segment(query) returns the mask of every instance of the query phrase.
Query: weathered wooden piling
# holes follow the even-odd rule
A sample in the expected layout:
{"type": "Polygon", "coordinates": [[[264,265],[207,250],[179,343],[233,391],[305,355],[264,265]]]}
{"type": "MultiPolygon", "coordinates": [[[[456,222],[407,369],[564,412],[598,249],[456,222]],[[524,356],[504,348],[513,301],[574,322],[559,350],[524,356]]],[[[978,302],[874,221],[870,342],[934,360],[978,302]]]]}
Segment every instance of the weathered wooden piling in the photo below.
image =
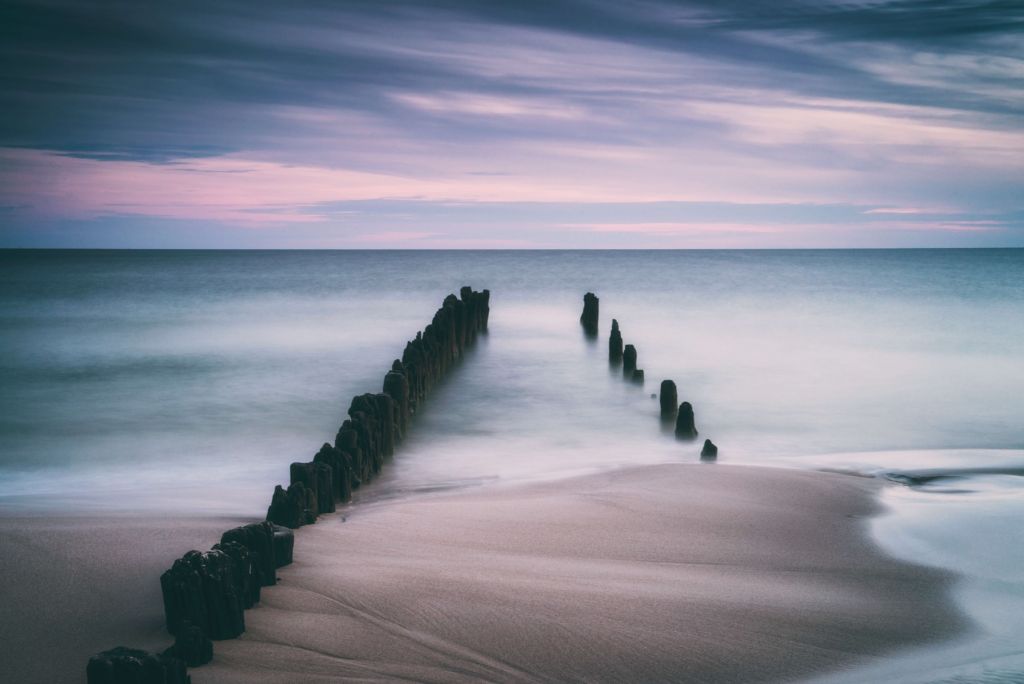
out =
{"type": "Polygon", "coordinates": [[[411,414],[409,385],[401,360],[395,360],[391,370],[385,376],[382,391],[394,401],[397,410],[399,439],[403,438],[408,428],[411,414]]]}
{"type": "Polygon", "coordinates": [[[699,431],[695,428],[694,415],[692,405],[688,402],[684,402],[679,405],[676,421],[675,434],[677,438],[684,439],[693,439],[697,437],[699,431]]]}
{"type": "Polygon", "coordinates": [[[248,549],[254,563],[258,569],[261,586],[272,586],[276,584],[276,570],[277,566],[274,541],[274,532],[273,525],[269,522],[265,521],[258,523],[253,523],[231,529],[224,532],[221,537],[220,544],[235,543],[243,545],[248,549]]]}
{"type": "Polygon", "coordinates": [[[280,568],[288,565],[292,563],[293,559],[294,535],[292,529],[274,524],[272,524],[273,532],[274,555],[276,568],[280,568]]]}
{"type": "MultiPolygon", "coordinates": [[[[469,287],[462,287],[459,296],[447,295],[427,326],[406,344],[401,359],[396,359],[384,377],[382,391],[376,394],[362,394],[353,398],[333,446],[325,443],[313,461],[331,469],[330,498],[332,502],[348,501],[352,491],[370,481],[382,468],[406,435],[412,417],[430,390],[488,326],[490,291],[475,292],[469,287]]],[[[292,475],[293,482],[299,482],[316,493],[318,514],[334,509],[324,499],[324,488],[319,480],[314,485],[307,472],[301,468],[292,475]]],[[[288,509],[286,496],[278,494],[283,514],[273,522],[283,524],[301,517],[296,510],[288,509]]]]}
{"type": "Polygon", "coordinates": [[[262,582],[262,577],[260,569],[247,548],[236,542],[217,543],[212,547],[212,551],[220,551],[230,558],[235,587],[242,602],[243,609],[248,609],[260,601],[262,582]]]}
{"type": "Polygon", "coordinates": [[[351,466],[351,489],[356,489],[361,486],[362,482],[368,479],[369,475],[363,453],[359,445],[359,437],[350,420],[345,420],[339,430],[335,439],[335,448],[347,456],[351,466]]]}
{"type": "Polygon", "coordinates": [[[677,387],[673,380],[668,379],[662,381],[660,388],[660,414],[662,419],[666,421],[675,419],[678,409],[678,400],[677,387]]]}
{"type": "MultiPolygon", "coordinates": [[[[698,436],[692,405],[688,402],[678,403],[678,391],[674,380],[666,379],[661,382],[659,395],[651,394],[652,398],[659,397],[660,415],[665,430],[674,423],[675,434],[678,439],[693,440],[698,436]]],[[[613,319],[608,344],[610,361],[614,366],[621,361],[624,379],[643,385],[645,377],[644,370],[637,367],[637,350],[633,344],[624,344],[617,319],[613,319]]],[[[589,291],[584,297],[584,310],[580,320],[586,329],[591,324],[596,330],[597,320],[597,298],[589,291]]],[[[717,459],[718,447],[709,439],[705,439],[699,458],[703,461],[713,461],[717,459]]]]}
{"type": "Polygon", "coordinates": [[[315,503],[312,509],[317,515],[335,511],[335,503],[332,468],[325,463],[314,461],[302,463],[291,463],[290,468],[290,478],[292,486],[300,482],[308,492],[312,492],[312,498],[315,503]]]}
{"type": "Polygon", "coordinates": [[[234,560],[224,551],[212,550],[207,552],[191,551],[178,560],[160,578],[165,611],[167,630],[174,635],[188,623],[199,627],[210,638],[216,640],[235,638],[244,632],[244,587],[238,584],[234,560]]]}
{"type": "Polygon", "coordinates": [[[189,684],[190,678],[187,673],[186,664],[181,659],[163,654],[155,654],[143,650],[119,647],[100,653],[91,657],[86,668],[87,684],[189,684]]]}
{"type": "Polygon", "coordinates": [[[348,502],[351,498],[352,488],[352,468],[349,455],[328,443],[324,443],[313,459],[314,463],[323,463],[331,468],[331,494],[334,501],[340,503],[348,502]]]}
{"type": "Polygon", "coordinates": [[[587,292],[584,296],[584,305],[580,320],[581,324],[588,335],[596,335],[598,331],[599,313],[599,299],[593,292],[587,292]]]}
{"type": "Polygon", "coordinates": [[[380,472],[386,459],[393,455],[394,451],[396,425],[393,400],[387,394],[365,394],[353,398],[349,411],[350,419],[358,437],[358,444],[366,460],[367,471],[363,477],[368,480],[380,472]]]}
{"type": "Polygon", "coordinates": [[[294,529],[315,522],[316,516],[315,510],[316,506],[315,498],[311,504],[310,497],[312,493],[308,491],[302,483],[293,483],[286,490],[279,485],[275,487],[271,503],[269,507],[266,519],[274,524],[294,529]]]}
{"type": "Polygon", "coordinates": [[[623,341],[617,320],[613,319],[611,331],[609,338],[609,361],[614,364],[618,364],[622,361],[623,353],[623,341]]]}
{"type": "Polygon", "coordinates": [[[634,345],[630,344],[626,344],[624,349],[623,356],[623,373],[626,378],[631,378],[633,373],[637,368],[637,351],[634,345]]]}
{"type": "Polygon", "coordinates": [[[198,667],[210,662],[213,657],[213,643],[199,627],[186,622],[175,636],[175,643],[163,652],[164,657],[176,658],[182,661],[189,667],[198,667]]]}
{"type": "MultiPolygon", "coordinates": [[[[412,418],[430,391],[488,327],[490,291],[462,287],[459,296],[448,295],[427,326],[407,343],[400,359],[396,359],[384,377],[382,392],[354,396],[333,445],[325,442],[310,462],[291,463],[289,470],[290,483],[287,489],[276,485],[265,521],[227,530],[209,552],[189,551],[160,576],[167,629],[177,639],[162,655],[120,647],[91,657],[87,670],[89,684],[187,684],[186,662],[193,667],[208,662],[212,656],[212,640],[233,638],[245,631],[244,610],[260,601],[262,587],[277,584],[276,570],[293,562],[294,529],[315,522],[318,515],[335,511],[337,503],[349,502],[353,490],[367,483],[379,471],[407,434],[412,418]]],[[[597,321],[597,299],[592,295],[592,313],[587,313],[587,320],[597,321]]]]}
{"type": "Polygon", "coordinates": [[[389,458],[394,455],[396,445],[400,440],[398,434],[398,417],[395,403],[391,396],[385,393],[379,393],[373,396],[377,406],[377,415],[380,425],[382,439],[381,448],[384,458],[389,458]]]}

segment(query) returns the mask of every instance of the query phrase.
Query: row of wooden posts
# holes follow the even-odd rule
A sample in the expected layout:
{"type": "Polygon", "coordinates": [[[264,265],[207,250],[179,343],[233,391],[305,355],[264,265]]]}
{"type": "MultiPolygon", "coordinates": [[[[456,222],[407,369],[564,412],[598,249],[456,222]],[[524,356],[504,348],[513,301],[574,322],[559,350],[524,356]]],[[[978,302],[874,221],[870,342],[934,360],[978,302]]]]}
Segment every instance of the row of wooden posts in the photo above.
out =
{"type": "MultiPolygon", "coordinates": [[[[661,420],[666,423],[674,423],[674,434],[680,440],[694,440],[698,437],[693,408],[690,402],[679,403],[677,386],[673,380],[667,379],[661,382],[659,395],[661,420]]],[[[644,384],[644,370],[637,367],[638,357],[634,344],[624,344],[618,321],[613,318],[608,342],[609,354],[609,362],[614,366],[621,365],[623,374],[626,379],[639,384],[644,384]]],[[[584,305],[580,320],[586,334],[590,337],[596,337],[599,329],[599,298],[591,291],[584,295],[584,305]]],[[[706,439],[700,454],[702,460],[716,460],[718,448],[710,439],[706,439]]]]}
{"type": "Polygon", "coordinates": [[[333,444],[325,442],[310,462],[291,463],[289,487],[275,487],[266,520],[227,530],[209,552],[189,551],[160,577],[167,629],[175,638],[175,644],[161,654],[120,647],[92,656],[87,667],[87,684],[188,684],[187,668],[205,664],[212,659],[212,640],[235,638],[245,631],[244,610],[259,602],[262,588],[277,584],[276,570],[292,562],[294,540],[292,529],[314,523],[318,515],[335,511],[337,504],[350,501],[353,491],[371,481],[406,436],[413,416],[431,391],[488,326],[490,292],[463,287],[459,297],[448,295],[426,328],[407,344],[400,360],[396,359],[384,377],[382,391],[354,396],[333,444]]]}

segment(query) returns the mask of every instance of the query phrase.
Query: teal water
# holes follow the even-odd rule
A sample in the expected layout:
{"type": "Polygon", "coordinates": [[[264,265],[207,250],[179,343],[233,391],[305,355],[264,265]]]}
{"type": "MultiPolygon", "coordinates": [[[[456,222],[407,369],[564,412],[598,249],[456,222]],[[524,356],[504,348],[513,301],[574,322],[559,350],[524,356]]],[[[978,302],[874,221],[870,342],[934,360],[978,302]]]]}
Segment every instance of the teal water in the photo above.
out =
{"type": "Polygon", "coordinates": [[[975,617],[986,646],[970,645],[945,669],[920,676],[921,667],[907,664],[901,678],[922,682],[960,675],[968,656],[1002,668],[1024,650],[1005,609],[984,613],[986,605],[1024,607],[1018,519],[1024,497],[1024,250],[838,250],[834,251],[325,252],[0,251],[0,511],[179,511],[262,515],[274,484],[286,480],[288,462],[309,459],[323,442],[332,439],[352,395],[379,390],[384,371],[448,293],[465,284],[492,290],[491,331],[423,409],[413,435],[370,496],[395,496],[447,487],[548,478],[627,464],[696,460],[699,445],[681,445],[659,430],[654,392],[662,378],[673,378],[695,409],[698,429],[720,446],[720,462],[845,469],[881,475],[900,483],[886,490],[892,514],[877,520],[874,532],[892,553],[965,572],[960,598],[975,617]],[[627,384],[606,362],[606,335],[612,316],[620,321],[626,343],[636,344],[648,384],[642,388],[627,384]],[[601,297],[601,337],[595,344],[583,338],[578,323],[582,294],[590,289],[601,297]]]}

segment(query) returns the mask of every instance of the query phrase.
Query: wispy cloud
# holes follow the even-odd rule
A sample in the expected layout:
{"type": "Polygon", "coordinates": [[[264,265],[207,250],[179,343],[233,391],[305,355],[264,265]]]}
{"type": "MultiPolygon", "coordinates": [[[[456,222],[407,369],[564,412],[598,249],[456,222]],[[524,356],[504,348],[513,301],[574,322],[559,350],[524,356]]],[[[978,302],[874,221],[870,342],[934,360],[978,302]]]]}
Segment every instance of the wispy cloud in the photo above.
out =
{"type": "Polygon", "coordinates": [[[649,223],[596,223],[564,224],[560,226],[572,230],[592,231],[599,233],[637,234],[644,235],[673,236],[689,236],[699,234],[767,234],[783,232],[783,228],[777,225],[759,224],[725,223],[687,223],[651,222],[649,223]]]}
{"type": "Polygon", "coordinates": [[[99,232],[120,216],[186,222],[245,240],[233,227],[261,226],[261,235],[290,239],[296,225],[330,243],[380,230],[380,243],[416,245],[447,240],[493,244],[616,246],[628,228],[653,240],[687,235],[758,244],[891,242],[911,210],[921,209],[910,231],[948,245],[951,233],[975,233],[979,244],[1022,244],[1024,161],[1024,7],[987,0],[751,3],[738,0],[554,0],[520,3],[432,2],[182,1],[155,11],[127,1],[9,0],[0,13],[0,203],[8,207],[0,240],[23,241],[33,227],[80,220],[99,232]],[[506,217],[478,223],[480,235],[437,223],[450,202],[486,205],[506,217]],[[816,206],[800,229],[775,230],[747,213],[752,206],[816,206]],[[389,227],[379,214],[340,215],[329,210],[333,203],[404,201],[407,225],[389,227]],[[664,202],[719,203],[724,208],[699,231],[688,216],[651,217],[664,202]],[[591,207],[612,203],[633,208],[591,218],[591,207]],[[516,215],[529,215],[528,238],[514,224],[516,215]],[[574,204],[584,219],[565,219],[564,207],[574,204]],[[829,206],[850,207],[841,218],[829,206]]]}
{"type": "Polygon", "coordinates": [[[396,93],[391,96],[396,102],[420,111],[439,114],[453,114],[486,117],[507,117],[517,119],[546,119],[580,121],[588,118],[585,111],[580,107],[562,104],[548,100],[513,97],[503,97],[485,94],[446,91],[432,94],[416,93],[396,93]]]}

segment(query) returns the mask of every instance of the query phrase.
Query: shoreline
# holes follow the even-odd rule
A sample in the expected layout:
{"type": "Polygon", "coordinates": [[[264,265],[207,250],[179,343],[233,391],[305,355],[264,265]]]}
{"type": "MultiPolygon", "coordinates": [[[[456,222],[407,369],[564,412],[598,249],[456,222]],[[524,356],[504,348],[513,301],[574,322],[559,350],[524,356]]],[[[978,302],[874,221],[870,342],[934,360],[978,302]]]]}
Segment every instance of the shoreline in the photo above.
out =
{"type": "Polygon", "coordinates": [[[578,679],[624,680],[779,681],[822,675],[906,648],[965,634],[969,621],[954,604],[948,586],[953,574],[893,559],[871,540],[866,521],[880,512],[877,481],[827,473],[770,468],[678,464],[634,467],[564,480],[381,501],[327,516],[298,532],[295,564],[279,570],[280,581],[247,616],[247,632],[238,639],[218,642],[213,663],[191,671],[195,683],[326,681],[349,677],[427,681],[536,681],[578,679]]]}

